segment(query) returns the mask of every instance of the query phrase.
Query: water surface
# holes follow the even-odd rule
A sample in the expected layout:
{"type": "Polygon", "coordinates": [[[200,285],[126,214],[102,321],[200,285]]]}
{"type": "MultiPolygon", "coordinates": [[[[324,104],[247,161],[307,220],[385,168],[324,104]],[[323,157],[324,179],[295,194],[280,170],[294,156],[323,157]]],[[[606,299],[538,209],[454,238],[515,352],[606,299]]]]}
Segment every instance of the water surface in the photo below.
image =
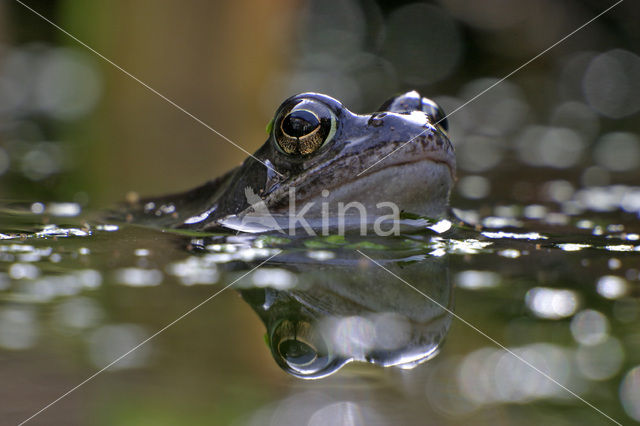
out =
{"type": "Polygon", "coordinates": [[[144,424],[148,423],[223,424],[422,424],[426,418],[437,424],[466,424],[470,421],[506,424],[574,423],[603,424],[607,418],[566,390],[573,392],[619,422],[627,423],[640,412],[640,304],[640,261],[639,188],[618,186],[586,189],[556,204],[503,205],[486,212],[481,209],[453,210],[460,220],[443,221],[397,237],[336,236],[292,239],[283,235],[180,234],[131,225],[95,223],[71,204],[9,205],[2,210],[0,344],[4,367],[3,410],[7,424],[21,422],[102,368],[109,368],[31,420],[35,424],[144,424]],[[119,357],[150,337],[154,337],[123,358],[119,357]]]}

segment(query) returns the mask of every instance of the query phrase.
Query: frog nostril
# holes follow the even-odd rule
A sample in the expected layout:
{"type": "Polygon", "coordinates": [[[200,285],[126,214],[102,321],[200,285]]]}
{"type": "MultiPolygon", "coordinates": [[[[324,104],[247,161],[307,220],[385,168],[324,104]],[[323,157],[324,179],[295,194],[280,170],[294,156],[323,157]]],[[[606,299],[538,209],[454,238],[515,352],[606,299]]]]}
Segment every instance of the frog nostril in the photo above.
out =
{"type": "Polygon", "coordinates": [[[368,125],[370,125],[374,127],[378,127],[382,125],[383,125],[383,118],[388,114],[384,112],[379,112],[381,113],[374,113],[370,118],[368,121],[368,125]]]}

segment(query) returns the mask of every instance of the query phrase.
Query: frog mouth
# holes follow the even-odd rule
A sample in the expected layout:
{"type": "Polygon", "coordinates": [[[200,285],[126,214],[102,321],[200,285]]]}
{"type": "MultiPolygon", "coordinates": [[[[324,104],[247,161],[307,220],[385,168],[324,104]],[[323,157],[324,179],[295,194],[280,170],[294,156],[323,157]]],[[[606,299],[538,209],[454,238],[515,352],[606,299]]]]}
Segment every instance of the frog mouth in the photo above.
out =
{"type": "Polygon", "coordinates": [[[408,155],[404,155],[398,150],[398,155],[390,155],[382,160],[359,173],[356,178],[363,178],[369,176],[387,168],[394,167],[400,167],[411,164],[422,162],[427,162],[445,165],[448,169],[451,177],[453,181],[457,180],[456,173],[456,165],[455,156],[450,152],[444,150],[432,151],[425,151],[416,156],[413,151],[408,155]]]}
{"type": "Polygon", "coordinates": [[[307,213],[311,217],[324,214],[322,209],[326,208],[328,213],[333,215],[340,211],[340,206],[356,205],[364,207],[364,214],[368,217],[381,215],[380,203],[397,206],[398,210],[430,217],[439,217],[445,213],[450,191],[454,181],[455,165],[443,158],[425,157],[406,159],[395,158],[393,162],[386,163],[371,169],[362,175],[341,181],[334,180],[325,186],[316,187],[313,191],[307,190],[303,187],[296,188],[294,203],[288,198],[292,193],[283,194],[281,200],[272,199],[269,208],[274,213],[290,213],[292,203],[296,212],[306,205],[314,205],[307,213]]]}

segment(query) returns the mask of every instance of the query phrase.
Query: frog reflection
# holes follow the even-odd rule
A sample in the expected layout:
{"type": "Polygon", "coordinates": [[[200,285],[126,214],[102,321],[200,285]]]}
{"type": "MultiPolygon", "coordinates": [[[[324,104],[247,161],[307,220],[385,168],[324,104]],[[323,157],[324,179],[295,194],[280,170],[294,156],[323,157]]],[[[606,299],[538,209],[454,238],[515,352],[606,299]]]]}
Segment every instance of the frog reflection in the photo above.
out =
{"type": "Polygon", "coordinates": [[[390,261],[384,263],[385,267],[404,279],[417,289],[412,288],[371,262],[363,262],[356,258],[360,254],[354,253],[352,260],[340,259],[340,264],[314,263],[286,263],[281,266],[295,271],[299,285],[291,289],[255,288],[240,289],[240,293],[260,317],[267,328],[266,339],[276,363],[291,375],[305,379],[315,379],[330,376],[350,361],[360,361],[388,367],[412,368],[436,356],[450,326],[453,297],[447,269],[440,259],[430,258],[411,263],[390,261]],[[418,293],[427,294],[433,301],[418,293]]]}

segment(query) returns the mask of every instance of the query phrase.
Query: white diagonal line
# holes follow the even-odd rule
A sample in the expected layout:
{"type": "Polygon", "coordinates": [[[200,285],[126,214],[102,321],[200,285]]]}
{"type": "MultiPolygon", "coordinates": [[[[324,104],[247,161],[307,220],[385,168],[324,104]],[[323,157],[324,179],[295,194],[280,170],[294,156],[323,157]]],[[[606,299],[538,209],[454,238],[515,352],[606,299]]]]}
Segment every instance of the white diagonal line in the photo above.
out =
{"type": "Polygon", "coordinates": [[[224,291],[281,253],[281,249],[235,280],[184,313],[144,340],[90,376],[42,408],[26,419],[19,423],[20,426],[28,422],[82,386],[87,383],[106,370],[133,352],[171,327],[184,318],[192,313],[224,291]]]}
{"type": "Polygon", "coordinates": [[[279,176],[283,178],[283,175],[239,145],[227,137],[199,118],[194,115],[178,104],[147,84],[131,73],[97,51],[93,48],[76,37],[20,0],[14,0],[18,3],[47,22],[66,35],[84,47],[128,76],[150,91],[158,96],[188,116],[243,152],[273,171],[279,176]]]}
{"type": "Polygon", "coordinates": [[[483,336],[499,347],[507,352],[540,374],[566,391],[617,425],[622,425],[620,423],[574,392],[554,379],[550,376],[536,367],[528,361],[515,353],[458,315],[408,282],[361,251],[356,249],[357,252],[411,288],[469,327],[483,336]]]}
{"type": "MultiPolygon", "coordinates": [[[[625,0],[620,0],[609,7],[550,46],[532,58],[527,61],[511,72],[470,99],[436,122],[435,125],[446,119],[477,99],[478,98],[516,73],[572,36],[599,18],[624,1],[625,0]]],[[[405,146],[420,136],[426,133],[430,129],[426,129],[421,132],[368,167],[364,170],[357,174],[358,177],[381,162],[391,155],[405,146]]]]}

